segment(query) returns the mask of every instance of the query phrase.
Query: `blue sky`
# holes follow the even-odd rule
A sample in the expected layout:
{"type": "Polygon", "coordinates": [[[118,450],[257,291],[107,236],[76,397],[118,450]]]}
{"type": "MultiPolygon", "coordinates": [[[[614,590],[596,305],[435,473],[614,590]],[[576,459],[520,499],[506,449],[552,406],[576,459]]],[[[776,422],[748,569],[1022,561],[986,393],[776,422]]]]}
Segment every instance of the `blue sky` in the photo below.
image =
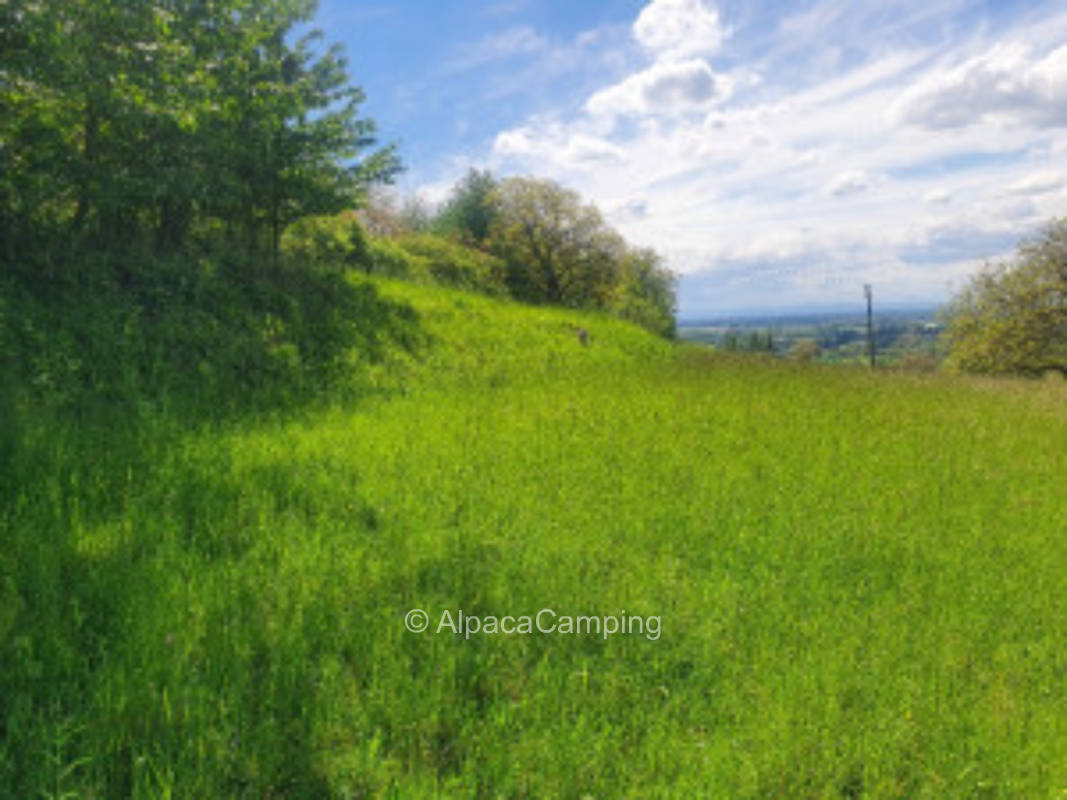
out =
{"type": "Polygon", "coordinates": [[[399,190],[436,203],[469,167],[490,168],[497,176],[534,175],[558,180],[594,203],[629,241],[654,247],[680,275],[680,312],[684,316],[755,309],[858,305],[868,281],[882,303],[926,303],[944,301],[985,259],[1003,256],[1047,220],[1067,214],[1067,7],[1059,1],[857,0],[762,1],[758,0],[600,0],[493,0],[380,2],[321,0],[316,22],[330,41],[345,44],[352,77],[369,95],[363,111],[377,122],[382,140],[398,142],[406,169],[399,190]]]}

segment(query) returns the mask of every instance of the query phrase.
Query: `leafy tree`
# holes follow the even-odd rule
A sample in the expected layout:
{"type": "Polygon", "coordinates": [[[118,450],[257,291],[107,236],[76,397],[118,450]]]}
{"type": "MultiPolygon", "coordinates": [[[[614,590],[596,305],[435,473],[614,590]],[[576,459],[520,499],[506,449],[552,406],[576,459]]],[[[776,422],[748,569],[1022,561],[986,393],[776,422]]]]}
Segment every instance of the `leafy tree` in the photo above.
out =
{"type": "MultiPolygon", "coordinates": [[[[531,302],[605,310],[669,338],[675,336],[675,278],[652,249],[631,248],[603,219],[596,207],[583,203],[577,194],[551,181],[532,178],[495,179],[489,172],[471,169],[453,189],[448,200],[431,223],[429,231],[490,254],[500,260],[483,262],[474,257],[461,258],[431,238],[419,244],[417,239],[405,238],[405,246],[430,244],[437,263],[450,265],[445,272],[434,268],[435,279],[494,293],[499,291],[499,265],[504,264],[504,290],[518,299],[531,302]]],[[[399,237],[405,233],[396,213],[383,213],[374,202],[371,209],[362,212],[372,234],[399,237]]],[[[386,259],[392,274],[394,259],[386,259]]]]}
{"type": "Polygon", "coordinates": [[[202,141],[205,167],[222,170],[212,196],[212,214],[240,229],[250,250],[262,248],[261,231],[269,231],[270,250],[277,252],[281,232],[289,222],[307,214],[330,214],[355,205],[371,182],[391,179],[399,167],[392,146],[361,156],[374,142],[374,122],[357,116],[364,97],[362,90],[349,84],[340,46],[333,46],[320,56],[313,47],[321,38],[320,31],[311,31],[289,46],[286,38],[294,25],[310,20],[315,4],[306,0],[273,0],[268,3],[232,0],[228,4],[211,6],[215,11],[201,24],[199,33],[218,97],[205,109],[202,141]]]}
{"type": "Polygon", "coordinates": [[[463,242],[476,246],[483,246],[486,242],[496,212],[490,198],[498,183],[488,170],[483,171],[471,169],[462,181],[455,186],[444,206],[433,221],[433,228],[435,232],[447,235],[455,235],[463,242]]]}
{"type": "Polygon", "coordinates": [[[747,342],[746,349],[752,352],[763,352],[774,353],[774,341],[773,332],[769,329],[765,332],[753,331],[749,334],[747,342]]]}
{"type": "MultiPolygon", "coordinates": [[[[0,414],[47,397],[58,404],[175,392],[191,397],[214,385],[215,396],[267,396],[271,384],[288,392],[306,392],[338,375],[352,346],[370,353],[380,331],[391,329],[394,309],[368,286],[356,286],[334,271],[278,262],[265,269],[263,256],[277,253],[287,224],[304,216],[333,214],[357,204],[371,182],[388,180],[399,167],[393,148],[375,146],[373,123],[357,114],[364,94],[350,84],[339,48],[321,48],[317,32],[299,37],[295,27],[312,19],[314,0],[0,0],[0,306],[0,344],[15,357],[0,365],[0,414]]],[[[358,264],[361,231],[341,222],[303,231],[318,253],[341,249],[358,264]]],[[[406,336],[410,321],[399,316],[395,330],[406,336]]]]}
{"type": "Polygon", "coordinates": [[[946,362],[949,367],[968,372],[1036,374],[1052,369],[1067,374],[1067,223],[1067,219],[1053,222],[1035,239],[1020,246],[1014,258],[985,266],[953,300],[946,311],[948,354],[946,362]]]}
{"type": "Polygon", "coordinates": [[[391,146],[367,153],[374,143],[374,123],[357,115],[363,92],[349,83],[339,48],[316,51],[317,31],[289,43],[293,26],[311,20],[313,0],[176,0],[162,4],[115,0],[71,0],[43,3],[17,1],[0,6],[0,229],[5,235],[5,258],[11,263],[51,242],[66,240],[99,250],[152,238],[160,250],[179,250],[192,231],[225,230],[255,252],[277,249],[282,228],[299,215],[336,212],[354,204],[369,182],[389,179],[399,167],[391,146]]]}
{"type": "Polygon", "coordinates": [[[523,300],[575,307],[607,308],[619,282],[626,245],[620,236],[608,227],[595,207],[582,204],[577,194],[550,181],[527,178],[510,178],[498,184],[489,196],[494,216],[489,235],[491,249],[508,263],[508,286],[513,295],[523,300]]]}
{"type": "Polygon", "coordinates": [[[676,334],[676,276],[663,266],[660,256],[651,249],[629,249],[622,263],[621,279],[612,308],[617,315],[636,323],[664,337],[673,338],[676,334]]]}

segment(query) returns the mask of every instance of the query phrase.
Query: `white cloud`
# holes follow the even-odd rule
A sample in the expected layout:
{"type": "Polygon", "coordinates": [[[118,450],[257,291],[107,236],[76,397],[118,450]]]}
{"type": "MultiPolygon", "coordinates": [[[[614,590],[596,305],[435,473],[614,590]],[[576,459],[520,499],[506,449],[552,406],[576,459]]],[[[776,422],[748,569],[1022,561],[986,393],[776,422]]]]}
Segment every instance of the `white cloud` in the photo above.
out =
{"type": "Polygon", "coordinates": [[[502,132],[494,139],[493,150],[498,158],[510,159],[520,163],[553,161],[560,170],[568,172],[621,163],[625,154],[622,148],[594,135],[572,131],[557,123],[542,121],[539,126],[526,126],[502,132]]]}
{"type": "Polygon", "coordinates": [[[574,163],[579,163],[613,161],[622,161],[625,152],[620,148],[603,139],[577,134],[572,137],[567,144],[564,156],[574,163]]]}
{"type": "Polygon", "coordinates": [[[933,72],[902,95],[894,111],[905,122],[927,129],[957,128],[977,123],[988,118],[1030,123],[1044,127],[1067,126],[1067,46],[1061,47],[1042,57],[1036,56],[1025,42],[995,45],[987,52],[948,69],[933,72]]]}
{"type": "Polygon", "coordinates": [[[721,24],[717,10],[706,6],[702,0],[652,0],[640,13],[633,26],[634,38],[656,59],[683,59],[695,56],[710,55],[718,50],[726,34],[721,24]]]}
{"type": "Polygon", "coordinates": [[[826,189],[828,194],[835,197],[843,197],[864,192],[871,188],[872,182],[870,177],[862,170],[849,170],[834,177],[826,189]]]}
{"type": "Polygon", "coordinates": [[[946,205],[952,202],[953,198],[951,192],[943,189],[936,189],[926,193],[923,198],[924,202],[931,205],[946,205]]]}
{"type": "Polygon", "coordinates": [[[1011,184],[1007,191],[1012,194],[1021,195],[1032,195],[1043,194],[1059,190],[1064,186],[1064,180],[1061,174],[1047,171],[1042,171],[1027,176],[1011,184]]]}
{"type": "Polygon", "coordinates": [[[694,59],[680,62],[659,62],[647,69],[630,76],[620,83],[595,93],[586,103],[585,109],[593,114],[669,114],[707,108],[713,99],[726,94],[728,84],[724,79],[716,76],[708,64],[701,60],[694,59]]]}

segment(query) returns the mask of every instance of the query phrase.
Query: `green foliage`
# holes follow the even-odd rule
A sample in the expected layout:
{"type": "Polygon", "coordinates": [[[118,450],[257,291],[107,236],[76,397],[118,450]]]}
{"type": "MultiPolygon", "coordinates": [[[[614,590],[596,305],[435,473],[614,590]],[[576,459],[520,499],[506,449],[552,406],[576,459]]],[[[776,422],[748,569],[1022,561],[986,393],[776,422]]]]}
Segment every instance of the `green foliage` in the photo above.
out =
{"type": "Polygon", "coordinates": [[[1021,246],[1014,259],[999,264],[987,265],[953,301],[946,311],[948,352],[946,364],[951,368],[969,372],[1038,374],[1052,369],[1067,374],[1067,220],[1061,220],[1050,225],[1037,239],[1021,246]]]}
{"type": "Polygon", "coordinates": [[[468,245],[481,246],[486,244],[495,215],[495,210],[492,200],[492,194],[498,183],[488,170],[482,171],[471,169],[460,183],[454,187],[447,201],[432,223],[433,232],[456,237],[468,245]]]}
{"type": "Polygon", "coordinates": [[[8,315],[5,330],[12,351],[23,354],[12,374],[22,404],[74,410],[124,408],[135,414],[142,403],[223,416],[250,407],[268,408],[313,398],[326,389],[357,388],[361,368],[380,358],[386,345],[416,346],[418,323],[409,308],[382,300],[373,285],[348,279],[339,274],[286,265],[268,268],[251,266],[239,255],[231,257],[206,256],[191,270],[187,258],[133,260],[117,265],[109,260],[93,285],[54,285],[39,292],[23,288],[5,299],[18,312],[8,315]]]}
{"type": "Polygon", "coordinates": [[[499,183],[489,195],[494,220],[490,229],[491,249],[508,263],[508,286],[514,296],[523,300],[573,307],[606,308],[621,277],[621,263],[625,249],[624,240],[606,226],[596,207],[582,204],[577,194],[549,181],[524,178],[510,178],[499,183]]]}
{"type": "Polygon", "coordinates": [[[325,267],[337,270],[356,269],[380,276],[460,288],[492,295],[506,294],[504,262],[492,255],[463,245],[439,235],[410,233],[391,237],[368,237],[358,216],[353,212],[344,212],[338,215],[306,217],[287,228],[282,238],[282,250],[294,265],[325,267]]]}
{"type": "Polygon", "coordinates": [[[388,238],[372,238],[369,246],[370,272],[383,277],[407,280],[420,284],[432,283],[432,277],[427,259],[406,249],[398,239],[388,238]]]}
{"type": "Polygon", "coordinates": [[[663,266],[660,257],[651,249],[635,249],[627,252],[622,265],[622,276],[611,308],[615,314],[666,338],[674,338],[676,334],[676,277],[663,266]]]}
{"type": "Polygon", "coordinates": [[[355,212],[348,211],[335,215],[321,215],[304,217],[288,227],[283,234],[281,240],[282,253],[295,264],[330,268],[338,270],[357,269],[370,272],[371,262],[371,245],[355,212]]]}
{"type": "Polygon", "coordinates": [[[741,351],[759,353],[775,353],[774,333],[770,330],[763,332],[756,330],[750,331],[746,336],[734,329],[729,329],[722,335],[721,348],[727,351],[741,351]]]}
{"type": "Polygon", "coordinates": [[[216,3],[179,3],[177,7],[113,1],[70,0],[66,2],[5,4],[5,39],[0,86],[0,224],[7,250],[0,257],[21,268],[58,260],[68,270],[88,243],[98,252],[137,240],[171,253],[220,226],[248,252],[276,252],[281,229],[304,214],[334,212],[353,205],[369,181],[389,178],[398,168],[392,148],[366,152],[374,143],[374,123],[357,116],[363,92],[349,84],[340,50],[316,51],[317,32],[294,38],[290,32],[310,19],[314,5],[310,0],[226,0],[216,3]]]}
{"type": "Polygon", "coordinates": [[[472,248],[463,246],[446,238],[430,234],[416,234],[402,237],[396,240],[396,245],[422,261],[435,282],[441,285],[461,288],[493,295],[506,294],[504,262],[494,256],[472,248]]]}
{"type": "Polygon", "coordinates": [[[398,211],[396,194],[374,191],[358,215],[372,236],[368,247],[370,271],[379,275],[465,288],[493,295],[507,294],[524,302],[605,310],[667,338],[675,337],[676,279],[652,250],[632,248],[605,223],[594,206],[582,205],[577,195],[550,181],[515,178],[499,182],[487,171],[471,170],[455,188],[440,212],[429,221],[415,200],[398,211]]]}
{"type": "MultiPolygon", "coordinates": [[[[322,217],[356,205],[370,182],[390,179],[398,167],[392,147],[374,150],[374,123],[357,115],[363,92],[350,84],[339,48],[320,49],[317,32],[297,35],[315,8],[310,0],[139,3],[122,0],[45,2],[0,5],[0,341],[4,353],[0,411],[13,417],[35,404],[69,410],[158,403],[232,409],[289,403],[357,373],[349,362],[374,360],[386,340],[409,339],[417,325],[406,310],[381,302],[370,285],[353,283],[314,267],[364,265],[370,260],[362,233],[351,217],[322,217]],[[290,222],[318,214],[294,229],[288,245],[304,264],[298,267],[279,263],[280,234],[290,222]]],[[[7,424],[0,438],[0,461],[20,439],[7,424]]]]}

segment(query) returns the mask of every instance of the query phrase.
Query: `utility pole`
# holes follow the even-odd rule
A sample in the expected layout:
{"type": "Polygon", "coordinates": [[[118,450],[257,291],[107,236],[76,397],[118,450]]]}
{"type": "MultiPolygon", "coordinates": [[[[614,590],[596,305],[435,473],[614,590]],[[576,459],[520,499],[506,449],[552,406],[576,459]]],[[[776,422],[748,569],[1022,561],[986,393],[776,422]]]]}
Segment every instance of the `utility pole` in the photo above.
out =
{"type": "Polygon", "coordinates": [[[868,346],[869,364],[872,369],[876,366],[876,355],[873,328],[872,299],[872,288],[871,284],[865,284],[864,289],[867,305],[867,338],[868,346]]]}

